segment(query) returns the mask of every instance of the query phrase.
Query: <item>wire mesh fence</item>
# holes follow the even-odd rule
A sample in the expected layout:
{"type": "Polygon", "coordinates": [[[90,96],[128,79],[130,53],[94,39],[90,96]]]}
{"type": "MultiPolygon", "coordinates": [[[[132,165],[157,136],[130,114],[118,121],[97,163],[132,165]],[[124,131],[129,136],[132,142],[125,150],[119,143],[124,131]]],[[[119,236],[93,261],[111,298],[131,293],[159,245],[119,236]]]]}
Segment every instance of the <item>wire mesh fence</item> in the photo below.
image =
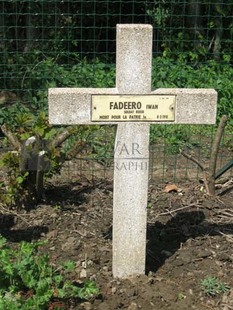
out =
{"type": "Polygon", "coordinates": [[[171,1],[161,0],[146,1],[136,0],[121,0],[115,1],[103,0],[80,1],[72,0],[61,1],[51,0],[19,1],[1,1],[0,28],[1,48],[9,50],[13,53],[30,54],[36,49],[48,55],[64,54],[67,62],[74,52],[83,56],[96,57],[104,56],[108,58],[111,54],[115,55],[115,29],[117,23],[151,23],[154,27],[154,53],[159,54],[167,50],[173,53],[194,51],[203,55],[203,59],[209,56],[220,57],[223,53],[232,54],[232,37],[233,29],[232,16],[233,12],[232,5],[232,0],[228,1],[212,0],[214,1],[180,0],[171,1]]]}
{"type": "MultiPolygon", "coordinates": [[[[0,122],[9,117],[10,110],[13,123],[15,114],[19,112],[26,113],[21,104],[26,104],[27,108],[32,108],[36,111],[47,108],[47,89],[54,86],[101,87],[109,87],[114,85],[114,79],[116,44],[115,32],[117,23],[148,23],[153,25],[153,57],[168,57],[170,62],[176,63],[181,58],[192,64],[192,68],[198,72],[200,64],[210,65],[209,61],[216,61],[218,65],[218,74],[224,65],[232,66],[233,44],[233,1],[214,0],[210,1],[184,0],[162,1],[152,0],[143,1],[135,0],[127,1],[91,0],[72,1],[42,0],[29,1],[23,0],[0,1],[0,104],[1,109],[0,122]],[[98,76],[99,70],[104,66],[105,71],[98,76]],[[12,113],[13,104],[15,108],[12,113]]],[[[183,177],[191,179],[199,177],[200,171],[178,153],[176,144],[179,134],[176,130],[172,132],[164,128],[158,131],[159,140],[151,141],[151,158],[150,177],[163,177],[163,179],[183,177]],[[173,139],[168,139],[169,134],[173,139]]],[[[70,176],[76,171],[89,171],[90,176],[95,174],[104,178],[112,174],[112,153],[105,148],[108,143],[108,134],[96,131],[98,138],[102,136],[103,145],[96,147],[95,137],[90,138],[96,153],[88,157],[76,158],[77,164],[75,169],[71,168],[69,162],[64,168],[70,176]]],[[[188,136],[192,137],[196,142],[192,144],[196,154],[201,158],[207,158],[212,140],[212,136],[201,135],[194,130],[189,129],[188,136]]],[[[232,133],[228,130],[222,143],[218,166],[219,167],[232,158],[232,133]]],[[[164,64],[168,68],[166,72],[159,68],[159,81],[154,82],[155,87],[161,85],[161,80],[167,80],[171,71],[169,63],[164,64]]],[[[189,87],[191,83],[178,73],[173,79],[180,82],[179,87],[189,87]]],[[[228,90],[224,94],[221,107],[233,107],[231,94],[224,97],[228,90]]],[[[225,84],[216,77],[216,85],[221,92],[227,83],[232,88],[228,77],[225,84]]],[[[165,83],[161,86],[171,86],[165,83]]],[[[199,80],[194,87],[198,86],[199,80]]],[[[232,173],[232,169],[227,172],[232,173]]]]}

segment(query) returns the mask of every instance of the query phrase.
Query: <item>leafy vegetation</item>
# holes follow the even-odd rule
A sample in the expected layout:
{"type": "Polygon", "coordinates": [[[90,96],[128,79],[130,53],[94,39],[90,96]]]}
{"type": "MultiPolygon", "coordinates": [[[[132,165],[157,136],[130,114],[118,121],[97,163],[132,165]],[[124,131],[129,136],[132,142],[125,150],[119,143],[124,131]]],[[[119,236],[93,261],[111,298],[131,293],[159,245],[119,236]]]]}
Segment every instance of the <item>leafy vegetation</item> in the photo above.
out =
{"type": "Polygon", "coordinates": [[[231,76],[233,75],[233,69],[230,64],[230,57],[225,56],[225,63],[220,65],[215,61],[209,61],[204,64],[189,63],[182,53],[175,62],[171,59],[163,57],[158,57],[153,59],[153,70],[152,81],[154,88],[173,88],[177,87],[182,88],[214,88],[218,93],[218,118],[225,114],[229,117],[230,123],[233,126],[233,84],[231,76]]]}
{"type": "MultiPolygon", "coordinates": [[[[9,95],[4,97],[0,92],[0,104],[0,124],[11,115],[15,116],[17,109],[23,113],[29,109],[35,114],[38,114],[38,111],[47,111],[47,106],[48,88],[57,87],[114,87],[115,73],[115,69],[114,65],[102,63],[97,59],[90,62],[86,60],[80,60],[78,56],[74,57],[76,63],[72,66],[58,63],[60,59],[49,57],[41,59],[40,54],[36,53],[34,59],[31,64],[27,64],[27,68],[26,73],[24,64],[18,63],[17,55],[15,55],[16,59],[14,61],[18,64],[17,79],[11,78],[7,87],[9,89],[22,89],[22,93],[17,97],[12,95],[14,105],[9,107],[9,95]]],[[[12,121],[13,124],[14,117],[12,121]]]]}
{"type": "MultiPolygon", "coordinates": [[[[5,180],[1,182],[0,197],[2,202],[9,205],[26,201],[30,196],[30,201],[36,198],[36,188],[36,184],[38,181],[39,172],[36,170],[41,170],[44,166],[49,165],[50,170],[58,171],[60,154],[53,148],[45,145],[54,138],[57,132],[55,129],[48,125],[47,118],[44,112],[39,113],[39,115],[35,116],[26,109],[22,112],[23,108],[17,113],[13,113],[13,117],[7,125],[2,126],[2,129],[15,151],[8,151],[1,157],[0,166],[6,169],[6,173],[5,180]],[[43,159],[43,163],[40,164],[38,160],[40,157],[40,152],[45,152],[43,159]],[[31,139],[32,143],[28,141],[31,139]]],[[[43,170],[40,173],[42,177],[43,170]]],[[[44,170],[48,172],[48,168],[44,170]]]]}
{"type": "MultiPolygon", "coordinates": [[[[18,113],[25,113],[29,110],[36,114],[42,110],[47,112],[47,90],[51,87],[114,87],[115,83],[115,66],[103,63],[97,59],[91,62],[77,59],[77,64],[71,66],[60,65],[54,58],[48,58],[41,61],[36,66],[31,65],[28,69],[30,73],[30,80],[23,79],[24,71],[22,70],[21,82],[23,89],[27,90],[27,94],[20,98],[16,98],[14,104],[9,106],[6,98],[0,101],[1,108],[0,115],[0,124],[11,121],[12,125],[18,113]]],[[[230,63],[231,59],[227,54],[224,58],[224,63],[219,64],[215,61],[211,60],[203,64],[198,64],[195,62],[189,62],[182,53],[176,60],[168,57],[158,57],[153,59],[153,65],[152,80],[153,88],[169,87],[190,88],[214,88],[218,93],[219,98],[218,103],[218,117],[226,113],[232,122],[233,116],[233,92],[232,81],[233,69],[230,63]]],[[[21,86],[16,84],[9,87],[18,89],[21,86]]],[[[18,83],[17,80],[12,79],[13,83],[18,83]]],[[[21,73],[19,68],[18,74],[21,73]]],[[[35,62],[39,61],[35,59],[35,62]]]]}
{"type": "Polygon", "coordinates": [[[0,157],[0,167],[5,168],[5,176],[4,180],[0,182],[0,198],[2,202],[7,205],[16,205],[21,206],[30,203],[38,202],[42,197],[44,180],[56,173],[59,173],[63,163],[73,157],[84,149],[88,152],[88,148],[93,150],[97,141],[91,145],[90,135],[97,130],[97,126],[88,127],[86,126],[74,126],[56,129],[48,123],[48,119],[45,112],[40,112],[38,116],[34,116],[31,112],[25,113],[17,113],[12,122],[11,118],[7,126],[4,124],[1,128],[7,138],[5,143],[9,142],[14,149],[7,152],[0,157]]]}
{"type": "Polygon", "coordinates": [[[72,298],[85,299],[99,292],[94,282],[89,281],[82,285],[78,284],[78,279],[75,270],[76,264],[72,261],[68,261],[57,267],[50,261],[50,257],[46,254],[40,254],[40,247],[44,244],[40,242],[34,243],[21,242],[17,248],[13,249],[8,246],[5,238],[0,235],[0,309],[6,309],[11,310],[20,309],[27,310],[32,309],[39,310],[48,309],[50,303],[55,300],[66,301],[72,298]]]}
{"type": "Polygon", "coordinates": [[[213,276],[206,276],[201,282],[201,287],[204,292],[206,295],[214,297],[218,295],[222,294],[230,290],[229,286],[223,283],[217,278],[213,276]]]}
{"type": "Polygon", "coordinates": [[[228,45],[232,38],[232,22],[228,20],[232,13],[230,6],[232,5],[232,1],[227,2],[214,0],[210,2],[189,1],[185,2],[161,0],[160,2],[155,0],[148,4],[147,12],[151,19],[154,27],[157,31],[158,40],[162,42],[161,46],[157,47],[159,52],[163,51],[166,55],[173,57],[179,57],[182,53],[182,55],[198,62],[208,59],[214,59],[221,62],[221,55],[230,54],[231,52],[228,45]]]}

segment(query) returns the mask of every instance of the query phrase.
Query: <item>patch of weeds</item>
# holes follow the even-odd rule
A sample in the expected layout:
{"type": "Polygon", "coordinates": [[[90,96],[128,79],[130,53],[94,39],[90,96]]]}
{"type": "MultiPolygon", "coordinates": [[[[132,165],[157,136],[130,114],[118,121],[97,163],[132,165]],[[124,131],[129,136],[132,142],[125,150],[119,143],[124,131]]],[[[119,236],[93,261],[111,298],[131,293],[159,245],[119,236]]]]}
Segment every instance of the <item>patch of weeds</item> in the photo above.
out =
{"type": "Polygon", "coordinates": [[[224,283],[221,282],[217,277],[211,276],[206,276],[201,282],[201,287],[204,292],[206,295],[214,297],[221,294],[225,293],[225,292],[229,291],[230,287],[224,283]]]}
{"type": "Polygon", "coordinates": [[[182,292],[179,292],[178,295],[177,299],[179,300],[177,301],[180,301],[186,298],[186,294],[185,296],[182,292]]]}
{"type": "Polygon", "coordinates": [[[61,211],[62,207],[60,204],[55,204],[57,205],[52,206],[55,211],[61,211]]]}
{"type": "Polygon", "coordinates": [[[41,310],[49,308],[49,304],[57,300],[65,302],[72,298],[76,298],[85,299],[99,292],[94,282],[90,281],[82,284],[82,285],[70,280],[71,276],[74,275],[76,264],[71,261],[64,263],[58,267],[51,263],[49,255],[45,254],[38,254],[43,244],[42,242],[33,243],[21,242],[17,248],[13,249],[7,245],[6,239],[0,236],[0,309],[7,309],[12,310],[16,309],[33,310],[41,310]]]}

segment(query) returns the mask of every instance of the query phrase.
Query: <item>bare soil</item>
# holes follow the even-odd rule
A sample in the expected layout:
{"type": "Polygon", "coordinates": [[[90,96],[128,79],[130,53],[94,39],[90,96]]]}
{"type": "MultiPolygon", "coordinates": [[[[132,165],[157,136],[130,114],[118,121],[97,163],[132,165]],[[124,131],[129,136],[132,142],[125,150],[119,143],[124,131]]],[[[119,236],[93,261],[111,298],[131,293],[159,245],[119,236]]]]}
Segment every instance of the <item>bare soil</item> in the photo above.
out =
{"type": "Polygon", "coordinates": [[[177,310],[195,309],[200,310],[233,310],[233,191],[231,186],[226,188],[219,188],[217,197],[206,197],[200,182],[176,184],[178,191],[164,192],[165,184],[150,183],[149,189],[146,261],[146,275],[125,279],[113,279],[112,274],[111,248],[112,240],[112,183],[105,180],[91,181],[86,178],[81,179],[77,182],[56,181],[48,185],[45,192],[45,201],[30,211],[22,210],[17,210],[5,212],[2,209],[0,232],[11,243],[15,244],[22,240],[31,241],[40,239],[48,241],[43,250],[50,254],[53,261],[58,263],[71,258],[77,262],[77,277],[81,282],[90,279],[94,280],[99,288],[99,294],[87,301],[67,302],[65,309],[102,310],[125,309],[134,310],[138,309],[177,310]],[[222,282],[227,284],[230,290],[226,293],[211,297],[205,294],[201,287],[201,280],[209,276],[215,276],[222,282]]]}

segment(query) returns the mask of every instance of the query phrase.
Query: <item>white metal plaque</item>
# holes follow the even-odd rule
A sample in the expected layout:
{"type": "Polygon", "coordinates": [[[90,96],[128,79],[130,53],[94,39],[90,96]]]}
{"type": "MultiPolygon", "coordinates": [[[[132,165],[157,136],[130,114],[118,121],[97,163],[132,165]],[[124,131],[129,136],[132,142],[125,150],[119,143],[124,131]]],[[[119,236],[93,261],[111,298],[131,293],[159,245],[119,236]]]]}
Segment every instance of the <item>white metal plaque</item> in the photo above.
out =
{"type": "Polygon", "coordinates": [[[175,113],[176,95],[92,95],[92,109],[91,120],[94,122],[136,122],[134,121],[143,122],[152,121],[154,122],[175,121],[175,113]]]}

